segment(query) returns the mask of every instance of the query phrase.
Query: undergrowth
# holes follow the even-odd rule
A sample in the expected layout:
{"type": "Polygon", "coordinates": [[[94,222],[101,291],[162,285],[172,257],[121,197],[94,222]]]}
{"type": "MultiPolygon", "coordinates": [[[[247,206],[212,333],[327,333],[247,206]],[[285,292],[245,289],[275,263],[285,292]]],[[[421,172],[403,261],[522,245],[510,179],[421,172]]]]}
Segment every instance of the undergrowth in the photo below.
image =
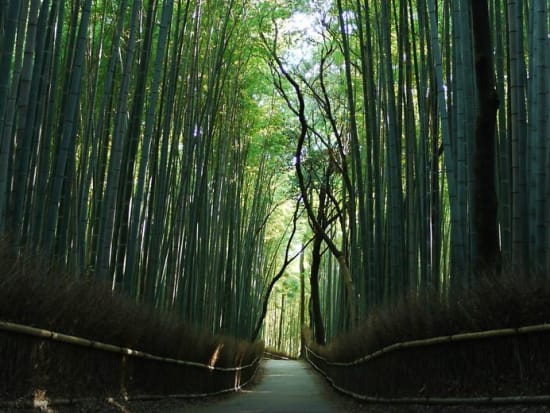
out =
{"type": "Polygon", "coordinates": [[[126,297],[112,293],[110,286],[86,275],[76,276],[68,273],[50,261],[31,254],[15,257],[1,241],[0,246],[0,320],[17,323],[138,350],[159,356],[210,364],[213,355],[218,349],[218,358],[215,365],[224,367],[247,364],[263,351],[262,344],[196,331],[174,314],[158,312],[151,308],[136,304],[126,297]]]}
{"type": "MultiPolygon", "coordinates": [[[[354,330],[335,339],[326,346],[311,345],[315,353],[308,355],[314,364],[328,375],[335,384],[346,391],[364,396],[393,398],[410,397],[467,397],[531,396],[547,394],[550,383],[550,376],[547,369],[550,359],[547,349],[550,344],[550,331],[520,335],[489,336],[483,339],[460,341],[447,341],[427,346],[409,347],[382,354],[365,362],[344,366],[329,362],[351,362],[394,344],[456,334],[544,324],[550,322],[550,281],[544,276],[530,276],[506,274],[498,277],[490,276],[482,278],[474,288],[449,298],[427,292],[409,296],[394,305],[376,309],[354,330]]],[[[306,338],[311,336],[310,332],[304,331],[306,338]]]]}
{"type": "Polygon", "coordinates": [[[311,345],[312,347],[330,360],[351,361],[396,343],[462,333],[507,328],[513,328],[550,322],[550,279],[542,275],[532,276],[508,273],[497,276],[487,276],[481,279],[476,286],[469,290],[448,298],[433,292],[425,292],[408,296],[392,306],[381,307],[372,311],[368,316],[357,328],[346,334],[339,336],[326,346],[311,345]]]}

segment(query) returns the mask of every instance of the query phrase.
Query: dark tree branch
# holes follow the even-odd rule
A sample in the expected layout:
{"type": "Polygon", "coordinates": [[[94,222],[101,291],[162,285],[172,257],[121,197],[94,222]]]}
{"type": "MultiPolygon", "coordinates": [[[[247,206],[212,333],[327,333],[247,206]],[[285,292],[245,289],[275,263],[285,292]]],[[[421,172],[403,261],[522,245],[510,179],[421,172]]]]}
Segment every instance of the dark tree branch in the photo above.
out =
{"type": "Polygon", "coordinates": [[[300,213],[300,198],[297,198],[296,204],[292,221],[292,229],[285,248],[284,259],[281,267],[270,283],[265,294],[262,304],[262,312],[257,322],[251,338],[252,341],[257,340],[266,315],[270,296],[275,285],[283,276],[288,266],[305,250],[312,240],[310,240],[304,244],[298,252],[291,256],[290,255],[290,250],[297,228],[297,224],[300,213]]]}
{"type": "Polygon", "coordinates": [[[300,85],[294,77],[288,72],[276,51],[276,44],[270,48],[265,36],[261,34],[262,40],[271,54],[273,60],[277,66],[278,70],[290,85],[293,90],[298,103],[296,107],[290,99],[288,95],[283,90],[283,97],[291,109],[296,111],[300,126],[300,130],[295,155],[295,167],[299,186],[307,215],[315,235],[321,238],[327,245],[329,249],[338,262],[340,268],[340,272],[347,290],[349,298],[349,313],[350,319],[356,322],[356,296],[350,269],[345,252],[340,250],[330,237],[326,230],[316,217],[312,202],[309,197],[306,181],[302,167],[302,158],[305,141],[308,136],[309,124],[306,115],[305,95],[300,85]]]}

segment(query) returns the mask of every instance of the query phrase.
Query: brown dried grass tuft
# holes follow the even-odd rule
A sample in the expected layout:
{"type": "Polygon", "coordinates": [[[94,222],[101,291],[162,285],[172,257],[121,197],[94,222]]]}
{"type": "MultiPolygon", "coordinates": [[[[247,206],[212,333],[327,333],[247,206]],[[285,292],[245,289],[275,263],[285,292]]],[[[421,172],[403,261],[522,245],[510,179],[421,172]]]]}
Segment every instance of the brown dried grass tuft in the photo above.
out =
{"type": "Polygon", "coordinates": [[[87,275],[76,276],[65,271],[63,267],[35,254],[29,253],[18,255],[11,253],[8,244],[9,240],[0,240],[0,320],[8,321],[138,350],[160,356],[198,362],[207,364],[216,350],[221,348],[216,365],[226,367],[250,363],[262,350],[262,343],[252,343],[228,337],[218,336],[195,330],[173,313],[160,313],[151,308],[136,304],[126,297],[112,293],[110,286],[87,275]]]}
{"type": "Polygon", "coordinates": [[[531,275],[507,272],[499,276],[487,275],[479,280],[476,286],[469,290],[457,294],[453,297],[446,298],[434,292],[424,292],[417,295],[408,295],[393,305],[374,309],[358,328],[337,338],[324,347],[314,346],[314,350],[331,360],[350,361],[374,352],[392,344],[409,341],[469,332],[506,328],[513,328],[550,322],[550,279],[543,274],[531,275]]]}
{"type": "Polygon", "coordinates": [[[324,358],[311,355],[315,363],[340,387],[361,395],[396,398],[403,397],[486,397],[517,395],[545,395],[550,385],[550,376],[547,370],[550,360],[547,349],[550,343],[550,333],[544,332],[514,336],[489,337],[479,340],[445,342],[430,346],[410,347],[350,366],[339,366],[323,361],[350,362],[394,344],[462,333],[521,327],[548,323],[550,319],[550,281],[545,274],[520,274],[508,272],[501,276],[487,275],[479,279],[475,287],[447,299],[433,292],[407,296],[396,304],[372,311],[360,327],[334,340],[327,346],[312,345],[313,350],[324,358]]]}

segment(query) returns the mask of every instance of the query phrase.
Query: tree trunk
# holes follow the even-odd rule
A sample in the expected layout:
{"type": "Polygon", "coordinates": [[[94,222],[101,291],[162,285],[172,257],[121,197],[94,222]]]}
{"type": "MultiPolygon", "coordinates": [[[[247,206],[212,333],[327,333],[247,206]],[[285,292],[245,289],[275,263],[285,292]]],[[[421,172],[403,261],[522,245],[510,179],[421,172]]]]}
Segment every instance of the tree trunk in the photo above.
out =
{"type": "Polygon", "coordinates": [[[321,260],[321,249],[323,238],[317,234],[314,237],[312,253],[312,259],[310,273],[311,303],[311,317],[312,315],[311,324],[312,324],[315,341],[319,344],[325,344],[325,332],[320,304],[319,283],[319,272],[321,260]]]}
{"type": "Polygon", "coordinates": [[[285,307],[285,294],[281,294],[281,308],[279,321],[278,334],[277,350],[280,351],[282,350],[283,336],[283,328],[284,324],[283,323],[285,307]]]}
{"type": "Polygon", "coordinates": [[[477,273],[489,270],[499,266],[499,253],[497,215],[497,200],[495,186],[495,139],[496,115],[499,104],[493,68],[490,24],[487,0],[471,0],[471,6],[472,10],[474,47],[475,51],[475,68],[478,96],[478,113],[476,122],[474,160],[475,188],[474,211],[475,217],[477,257],[475,267],[477,273]]]}
{"type": "MultiPolygon", "coordinates": [[[[302,358],[305,353],[305,342],[303,332],[305,325],[305,275],[304,254],[302,253],[299,260],[300,284],[300,305],[299,309],[300,317],[300,354],[302,358]]],[[[302,250],[305,248],[302,244],[302,250]]]]}

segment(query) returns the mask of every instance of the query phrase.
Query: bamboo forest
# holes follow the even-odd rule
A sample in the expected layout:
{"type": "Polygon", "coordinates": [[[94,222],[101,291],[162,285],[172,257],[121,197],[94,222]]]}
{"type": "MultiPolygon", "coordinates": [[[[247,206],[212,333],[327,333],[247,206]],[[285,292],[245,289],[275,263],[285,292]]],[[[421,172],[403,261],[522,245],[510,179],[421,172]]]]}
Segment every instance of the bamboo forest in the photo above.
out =
{"type": "MultiPolygon", "coordinates": [[[[379,321],[385,323],[408,302],[429,318],[437,312],[443,321],[398,321],[416,331],[380,341],[379,345],[501,328],[517,328],[550,322],[550,0],[0,0],[0,236],[2,240],[0,287],[9,292],[27,270],[8,271],[8,256],[40,274],[45,262],[70,276],[59,283],[34,281],[27,284],[62,291],[70,278],[104,286],[94,294],[119,297],[164,319],[173,317],[202,332],[258,344],[291,358],[303,357],[310,341],[317,355],[342,352],[344,361],[367,353],[340,349],[342,337],[356,337],[362,326],[379,321]],[[457,318],[474,320],[464,327],[433,329],[427,325],[451,325],[453,303],[458,303],[457,318]],[[479,297],[470,314],[463,297],[479,297]]],[[[27,303],[41,301],[27,293],[0,308],[0,321],[23,322],[9,312],[13,306],[28,315],[27,303]]],[[[60,332],[131,348],[135,344],[90,337],[69,330],[60,332]]],[[[57,331],[62,327],[24,319],[28,326],[57,331]]],[[[52,308],[63,306],[61,298],[52,300],[52,308]]],[[[74,311],[63,307],[61,319],[74,311]]],[[[548,328],[538,334],[548,342],[548,328]]]]}

